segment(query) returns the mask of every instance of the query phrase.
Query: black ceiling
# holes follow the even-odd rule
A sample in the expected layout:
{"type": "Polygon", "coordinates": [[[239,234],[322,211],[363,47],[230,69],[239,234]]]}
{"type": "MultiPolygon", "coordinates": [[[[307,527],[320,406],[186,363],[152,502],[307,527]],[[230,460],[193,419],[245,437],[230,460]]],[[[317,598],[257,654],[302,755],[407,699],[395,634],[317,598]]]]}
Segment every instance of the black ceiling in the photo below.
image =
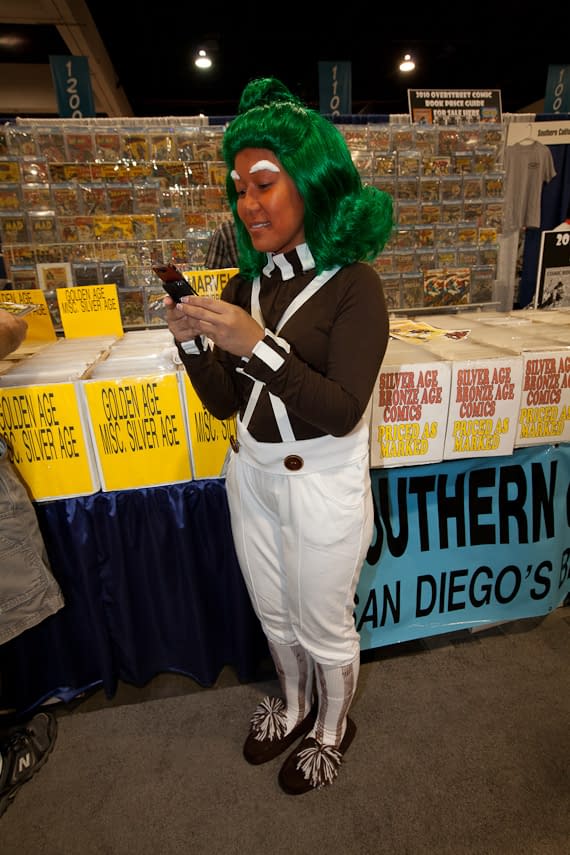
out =
{"type": "MultiPolygon", "coordinates": [[[[110,0],[91,0],[88,4],[117,75],[136,116],[234,115],[242,86],[254,76],[275,75],[309,103],[318,107],[318,60],[352,62],[352,113],[408,113],[407,88],[480,88],[501,89],[503,112],[519,112],[544,97],[548,64],[570,64],[570,45],[567,26],[554,27],[546,39],[537,32],[522,37],[510,31],[516,28],[511,9],[503,10],[501,25],[496,10],[491,18],[483,20],[481,8],[476,9],[476,22],[453,26],[437,17],[432,3],[422,19],[407,6],[400,12],[370,13],[360,7],[349,17],[346,3],[339,22],[330,19],[335,13],[328,7],[327,19],[313,12],[313,21],[300,13],[301,5],[282,7],[277,11],[259,5],[250,16],[238,10],[218,12],[219,4],[210,12],[164,0],[149,7],[129,7],[134,11],[116,14],[117,3],[110,0]],[[193,50],[201,46],[213,50],[217,68],[202,74],[191,65],[193,50]],[[415,54],[417,70],[404,79],[395,69],[398,59],[405,51],[415,54]]],[[[54,27],[22,26],[18,28],[27,38],[27,47],[17,54],[3,46],[1,36],[15,27],[0,25],[0,62],[47,62],[50,53],[69,53],[54,27]]]]}

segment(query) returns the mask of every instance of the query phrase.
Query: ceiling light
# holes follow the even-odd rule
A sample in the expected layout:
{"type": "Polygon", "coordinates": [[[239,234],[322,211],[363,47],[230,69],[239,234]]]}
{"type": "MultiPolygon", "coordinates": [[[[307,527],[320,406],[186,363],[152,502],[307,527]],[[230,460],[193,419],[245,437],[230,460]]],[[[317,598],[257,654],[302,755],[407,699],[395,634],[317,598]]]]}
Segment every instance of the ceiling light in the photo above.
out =
{"type": "Polygon", "coordinates": [[[415,63],[412,58],[410,54],[405,54],[403,61],[399,65],[400,71],[406,73],[412,71],[415,67],[415,63]]]}
{"type": "Polygon", "coordinates": [[[0,48],[9,50],[14,49],[16,50],[23,47],[25,44],[25,39],[21,37],[17,34],[8,33],[0,36],[0,48]]]}
{"type": "Polygon", "coordinates": [[[212,66],[212,62],[211,58],[207,54],[207,53],[204,49],[200,49],[197,56],[194,61],[197,68],[203,69],[207,69],[212,66]]]}

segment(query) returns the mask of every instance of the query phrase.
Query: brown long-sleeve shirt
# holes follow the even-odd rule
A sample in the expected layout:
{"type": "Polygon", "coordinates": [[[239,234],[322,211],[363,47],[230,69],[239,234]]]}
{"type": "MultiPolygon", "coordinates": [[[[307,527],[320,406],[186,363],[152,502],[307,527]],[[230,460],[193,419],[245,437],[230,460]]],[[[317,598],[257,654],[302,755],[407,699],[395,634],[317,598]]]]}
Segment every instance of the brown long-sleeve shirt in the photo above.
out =
{"type": "MultiPolygon", "coordinates": [[[[363,263],[356,263],[341,269],[313,295],[283,326],[276,339],[267,333],[263,341],[274,352],[270,361],[255,353],[246,361],[216,347],[194,357],[178,348],[191,382],[204,405],[216,418],[225,419],[238,412],[242,417],[255,379],[262,381],[264,386],[248,426],[249,433],[259,442],[277,442],[281,440],[268,392],[280,398],[286,407],[296,440],[326,435],[343,436],[352,430],[367,407],[387,345],[388,335],[388,316],[380,279],[373,267],[363,263]],[[286,340],[289,350],[280,340],[286,340]]],[[[274,332],[286,308],[314,277],[314,269],[304,272],[297,254],[295,249],[285,257],[293,266],[278,266],[261,276],[260,303],[266,330],[274,332]]],[[[222,299],[241,307],[251,314],[252,283],[238,274],[229,281],[222,294],[222,299]]]]}

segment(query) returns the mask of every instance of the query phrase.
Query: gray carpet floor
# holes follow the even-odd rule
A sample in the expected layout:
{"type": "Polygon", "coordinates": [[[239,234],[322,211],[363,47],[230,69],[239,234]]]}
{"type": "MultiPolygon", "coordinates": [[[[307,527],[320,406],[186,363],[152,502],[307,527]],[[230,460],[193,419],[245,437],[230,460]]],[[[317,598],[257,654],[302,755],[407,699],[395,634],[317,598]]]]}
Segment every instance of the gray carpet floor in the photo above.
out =
{"type": "Polygon", "coordinates": [[[281,792],[276,781],[280,758],[260,767],[249,766],[240,755],[250,715],[262,695],[278,688],[273,677],[243,686],[224,671],[215,687],[203,690],[187,678],[162,674],[143,689],[123,686],[111,701],[97,693],[72,707],[55,706],[59,729],[55,748],[46,765],[19,792],[0,822],[0,854],[5,855],[240,855],[306,855],[384,855],[569,855],[570,843],[570,607],[561,607],[545,618],[513,622],[476,633],[462,632],[364,653],[359,688],[351,713],[359,729],[334,786],[294,798],[281,792]]]}

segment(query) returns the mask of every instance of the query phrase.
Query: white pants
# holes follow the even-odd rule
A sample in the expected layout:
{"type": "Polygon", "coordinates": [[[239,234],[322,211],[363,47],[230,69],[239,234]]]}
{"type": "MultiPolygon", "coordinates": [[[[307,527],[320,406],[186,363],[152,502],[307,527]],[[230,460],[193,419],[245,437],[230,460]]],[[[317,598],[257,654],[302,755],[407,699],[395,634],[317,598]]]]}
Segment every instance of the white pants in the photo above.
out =
{"type": "MultiPolygon", "coordinates": [[[[353,617],[355,589],[373,533],[373,512],[368,453],[363,453],[362,434],[358,437],[348,461],[336,466],[315,471],[310,461],[311,447],[318,448],[317,459],[323,458],[318,439],[297,443],[257,444],[250,437],[244,449],[242,434],[240,452],[232,455],[228,468],[226,483],[236,553],[253,606],[268,639],[278,644],[300,644],[318,664],[333,666],[347,665],[359,655],[359,640],[353,617]],[[270,445],[273,449],[286,448],[280,459],[293,450],[306,460],[306,467],[293,473],[263,458],[263,451],[270,445]],[[255,457],[257,448],[262,450],[260,457],[255,457]]],[[[338,442],[343,451],[329,459],[346,460],[346,436],[338,442]]],[[[334,437],[326,437],[327,446],[334,443],[334,437]]]]}

